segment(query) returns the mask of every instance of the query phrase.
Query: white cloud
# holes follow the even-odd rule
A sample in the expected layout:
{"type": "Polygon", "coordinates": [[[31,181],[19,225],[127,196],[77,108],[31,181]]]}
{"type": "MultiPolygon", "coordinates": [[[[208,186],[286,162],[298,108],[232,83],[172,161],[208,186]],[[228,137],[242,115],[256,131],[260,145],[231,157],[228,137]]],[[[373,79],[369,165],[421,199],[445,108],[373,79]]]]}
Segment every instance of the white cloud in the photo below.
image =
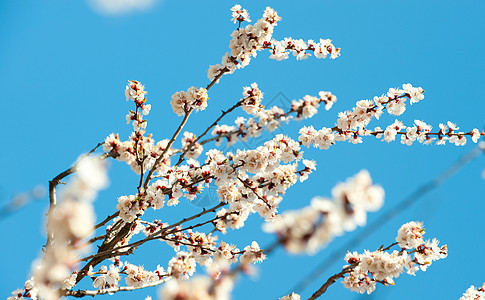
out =
{"type": "Polygon", "coordinates": [[[127,14],[139,11],[143,11],[147,10],[153,6],[158,0],[88,0],[88,2],[93,9],[97,12],[104,15],[118,15],[127,14]]]}

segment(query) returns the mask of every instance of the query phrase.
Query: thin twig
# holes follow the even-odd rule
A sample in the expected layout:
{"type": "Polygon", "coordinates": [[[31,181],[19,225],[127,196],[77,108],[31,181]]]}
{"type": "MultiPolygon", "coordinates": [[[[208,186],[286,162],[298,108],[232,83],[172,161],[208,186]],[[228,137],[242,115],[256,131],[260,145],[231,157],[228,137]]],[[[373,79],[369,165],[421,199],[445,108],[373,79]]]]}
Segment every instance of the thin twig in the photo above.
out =
{"type": "Polygon", "coordinates": [[[328,288],[340,278],[343,278],[345,274],[352,272],[355,268],[360,262],[356,262],[346,267],[340,272],[332,276],[314,293],[313,294],[308,300],[314,300],[318,298],[324,293],[325,293],[328,288]]]}
{"type": "Polygon", "coordinates": [[[118,211],[110,215],[105,219],[101,222],[94,226],[84,237],[79,240],[81,240],[85,238],[91,234],[92,233],[99,228],[103,226],[111,220],[119,216],[119,211],[118,211]]]}
{"type": "Polygon", "coordinates": [[[144,192],[147,188],[149,183],[152,178],[153,174],[162,160],[163,160],[165,155],[168,151],[173,143],[174,143],[180,132],[183,128],[188,120],[188,119],[193,111],[193,108],[190,108],[186,113],[181,123],[173,135],[163,152],[158,156],[149,172],[148,173],[143,186],[143,188],[144,192]]]}

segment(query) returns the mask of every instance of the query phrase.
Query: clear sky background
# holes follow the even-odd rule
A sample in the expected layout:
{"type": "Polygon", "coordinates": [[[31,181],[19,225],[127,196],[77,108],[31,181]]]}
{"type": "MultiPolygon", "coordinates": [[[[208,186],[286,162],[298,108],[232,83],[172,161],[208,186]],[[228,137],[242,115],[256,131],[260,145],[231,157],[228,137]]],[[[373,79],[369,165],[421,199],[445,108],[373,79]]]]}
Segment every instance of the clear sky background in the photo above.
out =
{"type": "MultiPolygon", "coordinates": [[[[125,124],[125,115],[132,106],[123,99],[126,80],[135,79],[145,84],[152,107],[148,127],[157,140],[170,137],[181,119],[174,114],[169,103],[172,94],[192,86],[206,86],[208,65],[219,63],[228,48],[231,33],[236,27],[230,20],[230,9],[237,1],[166,1],[157,3],[147,10],[118,15],[99,14],[82,0],[0,1],[0,71],[2,115],[0,158],[0,204],[6,204],[10,198],[39,184],[46,186],[48,181],[71,165],[79,155],[88,151],[113,131],[126,140],[132,127],[125,124]]],[[[290,101],[323,90],[336,94],[339,100],[329,112],[321,111],[314,119],[286,126],[281,130],[295,138],[300,126],[312,124],[317,128],[334,125],[337,113],[353,107],[356,101],[385,93],[388,88],[410,83],[425,88],[425,100],[409,108],[400,119],[410,125],[416,118],[437,127],[440,122],[453,121],[464,131],[485,126],[484,73],[485,1],[400,1],[274,1],[270,4],[283,18],[274,31],[275,39],[287,37],[308,39],[329,38],[343,51],[337,60],[316,60],[296,61],[293,57],[283,62],[270,60],[267,53],[261,53],[245,68],[223,78],[211,91],[208,109],[192,116],[186,130],[201,132],[221,111],[240,99],[243,86],[256,82],[265,94],[265,101],[290,101]]],[[[401,224],[413,220],[424,221],[428,238],[436,237],[449,246],[449,256],[414,277],[403,274],[392,287],[379,286],[371,296],[355,294],[336,282],[324,297],[328,299],[458,299],[471,284],[481,285],[485,279],[483,269],[484,240],[485,182],[481,177],[485,162],[483,154],[453,178],[392,220],[351,250],[373,249],[392,243],[401,224]]],[[[386,202],[382,211],[368,215],[371,222],[475,146],[470,141],[463,147],[389,144],[368,137],[360,146],[341,142],[327,150],[305,149],[305,158],[317,160],[317,171],[305,182],[289,189],[279,211],[304,207],[315,195],[328,196],[334,185],[364,168],[369,170],[373,179],[386,189],[386,202]]],[[[31,263],[39,254],[45,239],[42,226],[48,200],[45,196],[0,222],[2,230],[0,298],[4,298],[27,280],[31,263]]],[[[255,278],[240,277],[233,292],[234,299],[278,299],[337,247],[360,233],[360,229],[339,238],[314,256],[290,255],[280,249],[258,268],[255,278]]],[[[110,170],[111,184],[95,202],[99,220],[114,212],[118,196],[136,193],[137,177],[122,163],[112,161],[110,170]]],[[[261,218],[253,215],[244,229],[222,237],[242,248],[255,239],[263,246],[270,244],[275,237],[261,232],[261,218]]],[[[146,244],[130,261],[152,270],[159,264],[165,267],[173,251],[160,243],[146,244]]],[[[168,221],[201,211],[196,205],[183,204],[177,208],[146,215],[168,221]]],[[[305,299],[331,275],[340,271],[345,262],[341,258],[302,294],[305,299]]],[[[255,1],[239,2],[249,11],[252,21],[258,20],[269,2],[255,1]]],[[[129,294],[115,294],[116,299],[142,299],[147,295],[156,296],[156,289],[152,288],[129,294]]],[[[387,115],[371,125],[385,127],[396,119],[387,115]]],[[[226,120],[229,125],[241,109],[226,120]]],[[[255,147],[262,141],[255,141],[246,146],[255,147]]]]}

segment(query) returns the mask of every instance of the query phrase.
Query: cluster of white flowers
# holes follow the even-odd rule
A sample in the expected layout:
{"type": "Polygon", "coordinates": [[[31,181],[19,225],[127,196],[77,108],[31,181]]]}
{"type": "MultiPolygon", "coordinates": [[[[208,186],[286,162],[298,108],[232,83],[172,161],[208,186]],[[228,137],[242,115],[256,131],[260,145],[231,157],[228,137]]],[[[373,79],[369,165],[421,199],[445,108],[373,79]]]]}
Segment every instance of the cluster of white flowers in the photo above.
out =
{"type": "MultiPolygon", "coordinates": [[[[223,137],[227,139],[227,146],[230,146],[234,144],[238,141],[238,131],[235,126],[233,126],[222,124],[224,125],[218,125],[214,126],[214,128],[211,132],[212,135],[215,136],[216,144],[216,146],[222,145],[221,144],[223,140],[223,137]]],[[[242,120],[243,121],[239,123],[244,123],[245,119],[242,117],[238,117],[236,121],[237,122],[242,120]]],[[[243,124],[240,125],[244,126],[243,124]]]]}
{"type": "Polygon", "coordinates": [[[318,111],[319,104],[323,102],[327,111],[330,110],[333,105],[337,100],[337,97],[330,92],[320,91],[319,93],[319,97],[316,97],[308,95],[304,96],[303,99],[297,100],[292,100],[292,107],[291,112],[297,112],[296,120],[305,119],[313,117],[318,111]]]}
{"type": "Polygon", "coordinates": [[[262,50],[265,43],[269,43],[273,34],[273,30],[280,18],[274,10],[268,7],[267,7],[262,18],[257,21],[254,25],[248,25],[243,28],[239,28],[231,34],[232,39],[229,46],[232,54],[226,53],[222,60],[222,64],[218,64],[210,67],[208,71],[208,76],[211,81],[223,72],[227,72],[231,74],[238,68],[242,68],[248,65],[252,57],[256,56],[258,50],[262,50]]]}
{"type": "Polygon", "coordinates": [[[111,265],[110,264],[109,269],[105,266],[100,267],[98,274],[102,274],[101,275],[94,278],[93,279],[93,286],[98,289],[111,288],[118,286],[118,283],[120,279],[119,269],[116,265],[111,265]]]}
{"type": "MultiPolygon", "coordinates": [[[[357,102],[355,107],[350,111],[341,112],[338,114],[337,125],[332,128],[328,128],[324,127],[320,130],[316,130],[312,127],[303,127],[300,131],[300,135],[299,140],[306,146],[312,145],[321,149],[327,149],[337,141],[343,141],[347,140],[355,144],[363,142],[360,136],[369,135],[373,133],[365,128],[375,116],[377,120],[386,108],[391,115],[399,115],[403,113],[405,109],[405,102],[407,98],[416,99],[422,99],[420,92],[425,92],[420,88],[415,88],[408,84],[404,84],[402,89],[389,89],[388,93],[379,97],[375,96],[373,100],[361,100],[357,102]]],[[[418,101],[410,101],[413,103],[418,101]]]]}
{"type": "Polygon", "coordinates": [[[398,236],[396,237],[396,241],[401,249],[412,249],[416,248],[423,243],[423,234],[425,233],[422,222],[416,222],[412,221],[405,224],[400,228],[398,232],[398,236]]]}
{"type": "Polygon", "coordinates": [[[135,80],[129,80],[125,90],[125,95],[128,102],[131,98],[131,100],[138,104],[142,104],[144,102],[145,98],[145,94],[147,93],[144,89],[144,85],[143,85],[139,82],[135,80]]]}
{"type": "Polygon", "coordinates": [[[312,145],[321,149],[325,149],[326,151],[329,147],[335,143],[335,139],[336,135],[333,133],[331,128],[324,127],[317,131],[314,127],[310,125],[309,127],[305,126],[300,129],[299,132],[300,133],[299,140],[304,146],[309,147],[312,145]]]}
{"type": "Polygon", "coordinates": [[[203,150],[203,146],[199,143],[198,142],[194,143],[193,142],[194,142],[196,138],[195,134],[194,134],[190,132],[184,132],[184,136],[181,140],[182,142],[182,149],[188,149],[189,146],[193,143],[193,145],[191,146],[190,150],[187,151],[185,155],[188,158],[195,158],[199,157],[203,150]]]}
{"type": "Polygon", "coordinates": [[[176,93],[172,95],[172,98],[170,103],[174,112],[179,116],[186,114],[189,111],[195,109],[196,111],[203,110],[207,107],[207,101],[209,98],[207,92],[205,88],[190,87],[187,92],[181,91],[176,93]]]}
{"type": "Polygon", "coordinates": [[[122,196],[118,198],[118,203],[116,207],[120,212],[119,216],[123,221],[128,222],[132,222],[136,219],[138,215],[142,215],[148,207],[148,202],[143,200],[141,197],[132,195],[127,196],[122,196]]]}
{"type": "Polygon", "coordinates": [[[194,274],[196,267],[196,261],[194,257],[189,252],[183,251],[179,251],[169,262],[168,273],[172,276],[176,278],[183,278],[187,279],[194,274]]]}
{"type": "MultiPolygon", "coordinates": [[[[386,127],[386,129],[383,134],[384,136],[383,140],[387,142],[390,142],[395,140],[396,136],[401,130],[405,128],[405,127],[401,121],[395,120],[395,122],[386,127]]],[[[382,136],[378,136],[379,139],[382,136]]]]}
{"type": "MultiPolygon", "coordinates": [[[[432,127],[424,122],[419,120],[415,120],[415,126],[407,127],[403,125],[400,121],[396,120],[393,124],[389,125],[383,133],[383,140],[389,142],[394,141],[397,134],[401,134],[401,143],[407,145],[412,145],[416,140],[425,145],[433,143],[436,139],[436,145],[444,145],[448,141],[458,146],[462,146],[466,144],[467,140],[466,135],[471,136],[473,142],[477,143],[483,133],[482,133],[476,128],[467,133],[463,132],[457,132],[458,128],[455,124],[448,121],[447,125],[439,124],[440,130],[436,133],[431,133],[432,127]],[[402,132],[403,128],[407,131],[402,132]],[[438,136],[436,138],[431,136],[438,136]]],[[[382,136],[382,132],[380,128],[376,128],[374,133],[378,139],[382,136]]]]}
{"type": "MultiPolygon", "coordinates": [[[[399,277],[406,269],[408,274],[414,275],[416,271],[420,269],[424,271],[431,265],[433,261],[445,258],[448,251],[446,245],[439,247],[439,243],[435,238],[431,241],[423,242],[422,235],[424,231],[421,223],[413,222],[402,225],[398,232],[397,243],[402,248],[399,252],[395,250],[391,253],[384,251],[391,247],[372,252],[366,251],[362,254],[355,252],[346,254],[345,259],[353,268],[344,279],[343,283],[345,287],[357,292],[362,293],[366,292],[369,294],[375,290],[377,283],[394,285],[394,278],[399,277]]],[[[344,269],[349,267],[347,264],[344,269]]]]}
{"type": "Polygon", "coordinates": [[[259,88],[258,87],[257,83],[253,83],[250,87],[244,87],[243,94],[243,100],[242,107],[245,112],[252,115],[256,114],[261,108],[261,102],[263,98],[263,94],[259,88]]]}
{"type": "Polygon", "coordinates": [[[217,273],[221,269],[223,269],[232,264],[236,263],[238,260],[238,256],[240,252],[238,248],[223,241],[221,241],[218,248],[216,250],[213,255],[213,259],[216,269],[212,269],[211,273],[217,273]]]}
{"type": "Polygon", "coordinates": [[[118,198],[118,203],[117,208],[120,212],[120,217],[126,222],[131,222],[139,216],[143,215],[146,210],[150,207],[156,210],[161,209],[165,204],[165,198],[168,196],[167,206],[172,206],[177,205],[181,197],[185,197],[192,201],[204,188],[204,184],[208,185],[213,177],[208,165],[200,166],[199,162],[193,159],[188,159],[185,164],[175,168],[167,167],[166,171],[157,170],[160,175],[157,177],[162,177],[149,185],[146,191],[142,196],[138,195],[122,196],[118,198]]]}
{"type": "Polygon", "coordinates": [[[125,263],[123,270],[127,276],[126,275],[125,281],[128,286],[140,287],[141,286],[146,285],[159,280],[166,275],[164,269],[158,266],[156,271],[153,272],[146,270],[141,266],[137,266],[129,263],[125,263]]]}
{"type": "Polygon", "coordinates": [[[127,286],[139,288],[161,280],[169,276],[162,267],[158,266],[155,271],[150,271],[146,270],[141,266],[137,266],[126,262],[123,264],[117,260],[117,263],[109,265],[109,267],[102,265],[97,272],[93,272],[92,267],[90,269],[87,274],[93,281],[92,285],[99,290],[118,287],[120,281],[121,275],[125,275],[125,282],[127,286]]]}
{"type": "Polygon", "coordinates": [[[255,241],[253,241],[251,245],[244,248],[244,252],[241,256],[240,259],[241,263],[247,265],[253,263],[259,263],[266,259],[266,255],[263,254],[263,250],[260,248],[259,244],[255,241]]]}
{"type": "Polygon", "coordinates": [[[467,133],[461,132],[457,132],[458,128],[454,123],[447,121],[447,125],[439,124],[440,130],[438,134],[438,138],[437,145],[444,145],[448,139],[449,143],[453,143],[457,146],[461,146],[465,145],[467,140],[465,135],[470,135],[474,143],[477,143],[481,136],[485,135],[483,131],[481,132],[476,128],[471,131],[467,133]]]}
{"type": "Polygon", "coordinates": [[[200,232],[193,232],[189,229],[185,235],[180,231],[178,239],[184,241],[187,248],[191,255],[195,258],[196,262],[202,265],[206,266],[212,264],[212,255],[215,250],[216,242],[217,237],[200,232]]]}
{"type": "Polygon", "coordinates": [[[382,206],[384,197],[384,190],[379,186],[373,185],[368,172],[364,170],[360,172],[352,178],[350,178],[344,183],[340,183],[332,190],[333,200],[316,197],[311,201],[311,205],[297,211],[290,211],[280,215],[275,218],[274,222],[264,224],[264,230],[268,232],[273,232],[277,233],[288,251],[294,253],[306,252],[313,253],[326,244],[336,235],[340,235],[345,231],[351,231],[355,229],[357,225],[361,226],[365,224],[367,211],[376,211],[382,206]]]}
{"type": "Polygon", "coordinates": [[[277,213],[278,206],[286,190],[298,181],[298,174],[302,182],[315,168],[315,163],[306,160],[302,161],[305,167],[301,170],[297,170],[298,162],[303,158],[299,143],[286,136],[280,134],[255,150],[239,150],[234,154],[230,152],[225,155],[220,151],[213,149],[207,153],[206,165],[215,182],[220,201],[229,203],[229,209],[221,208],[216,215],[225,217],[218,220],[216,225],[218,230],[226,232],[227,227],[235,229],[243,227],[245,221],[250,214],[256,212],[267,220],[271,220],[277,213]]]}
{"type": "Polygon", "coordinates": [[[459,300],[484,300],[485,298],[485,283],[479,288],[475,288],[473,285],[469,287],[463,295],[459,300]]]}
{"type": "Polygon", "coordinates": [[[241,5],[238,4],[231,8],[232,13],[232,17],[231,21],[235,22],[233,23],[246,21],[248,22],[252,22],[251,21],[249,17],[249,14],[245,8],[244,10],[241,6],[241,5]]]}
{"type": "MultiPolygon", "coordinates": [[[[309,52],[313,52],[316,58],[326,58],[328,54],[332,59],[337,58],[340,54],[340,49],[334,47],[330,39],[320,39],[319,43],[312,40],[304,41],[299,39],[286,38],[280,42],[272,38],[274,28],[279,20],[281,20],[276,11],[267,6],[262,18],[257,21],[254,25],[250,24],[243,28],[239,28],[232,33],[230,44],[231,53],[226,53],[222,60],[221,64],[210,66],[208,73],[208,78],[212,81],[217,79],[224,73],[232,74],[238,68],[242,68],[248,65],[252,57],[256,57],[257,51],[268,49],[271,53],[270,59],[283,60],[288,58],[290,51],[298,60],[305,59],[311,55],[309,52]]],[[[239,5],[232,7],[232,21],[246,21],[250,22],[248,12],[239,5]]]]}

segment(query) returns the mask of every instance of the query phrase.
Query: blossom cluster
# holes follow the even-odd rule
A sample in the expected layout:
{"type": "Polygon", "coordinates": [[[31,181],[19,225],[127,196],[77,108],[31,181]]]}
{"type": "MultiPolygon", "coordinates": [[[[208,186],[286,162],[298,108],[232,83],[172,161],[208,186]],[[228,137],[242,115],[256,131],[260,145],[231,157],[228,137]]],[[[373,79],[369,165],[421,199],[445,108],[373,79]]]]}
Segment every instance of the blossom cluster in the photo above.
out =
{"type": "Polygon", "coordinates": [[[244,10],[241,6],[241,5],[238,4],[231,8],[232,13],[232,17],[231,21],[235,22],[233,23],[246,21],[248,22],[252,22],[251,21],[249,17],[249,14],[245,8],[244,10]]]}
{"type": "Polygon", "coordinates": [[[271,223],[264,224],[265,231],[277,233],[280,239],[288,251],[294,253],[306,252],[313,253],[323,246],[330,242],[334,236],[340,235],[345,231],[351,231],[355,229],[357,225],[362,226],[366,223],[366,217],[367,211],[376,211],[382,206],[384,197],[384,190],[379,186],[373,185],[369,173],[364,170],[353,177],[348,179],[345,183],[338,184],[332,191],[333,199],[328,199],[317,197],[311,200],[311,205],[297,211],[290,211],[280,215],[271,223]]]}
{"type": "Polygon", "coordinates": [[[242,107],[245,112],[251,115],[253,115],[260,111],[261,107],[261,102],[263,98],[263,94],[256,83],[252,83],[250,87],[244,87],[243,94],[243,100],[242,107]]]}
{"type": "Polygon", "coordinates": [[[470,286],[459,300],[484,300],[485,298],[485,285],[484,283],[481,287],[477,288],[472,285],[473,286],[470,286]]]}
{"type": "Polygon", "coordinates": [[[106,289],[112,289],[118,287],[121,279],[121,275],[125,276],[125,282],[127,286],[134,287],[142,287],[152,283],[167,279],[169,275],[162,267],[158,266],[155,271],[151,271],[145,270],[142,266],[138,266],[128,263],[129,262],[122,263],[117,259],[114,264],[109,265],[109,267],[102,265],[98,271],[94,272],[92,266],[87,273],[87,276],[91,277],[93,286],[99,290],[106,289]]]}
{"type": "Polygon", "coordinates": [[[195,109],[197,111],[205,110],[207,106],[207,101],[209,98],[207,92],[205,88],[190,87],[186,92],[182,91],[176,93],[172,95],[172,98],[170,103],[174,112],[179,116],[183,115],[190,111],[195,109]]]}
{"type": "MultiPolygon", "coordinates": [[[[362,255],[356,252],[346,254],[345,260],[353,267],[344,279],[343,283],[345,287],[357,292],[362,293],[366,292],[369,294],[375,290],[377,283],[394,285],[394,278],[399,277],[406,269],[408,274],[413,275],[420,269],[424,271],[435,261],[446,257],[448,251],[446,245],[439,247],[439,241],[435,239],[424,242],[422,237],[424,230],[422,223],[416,222],[409,222],[401,227],[398,232],[397,243],[401,248],[400,252],[396,250],[390,253],[385,251],[390,247],[372,252],[366,250],[362,255]]],[[[350,266],[343,266],[345,268],[350,266]]]]}
{"type": "MultiPolygon", "coordinates": [[[[222,60],[221,64],[210,66],[208,73],[208,78],[212,81],[217,81],[222,74],[226,73],[231,74],[238,68],[242,68],[248,65],[252,57],[256,57],[258,51],[268,49],[271,53],[270,59],[283,60],[288,58],[290,52],[298,59],[304,59],[312,55],[308,52],[313,52],[316,58],[325,58],[328,54],[332,59],[337,58],[340,54],[340,48],[335,48],[330,39],[322,39],[318,42],[311,40],[306,41],[299,39],[285,38],[284,40],[278,41],[272,38],[274,28],[281,19],[278,15],[276,11],[267,6],[262,17],[253,25],[250,24],[242,28],[240,27],[231,34],[231,39],[229,47],[231,50],[230,54],[226,53],[222,60]]],[[[248,12],[238,4],[231,9],[234,22],[250,21],[248,12]]]]}
{"type": "Polygon", "coordinates": [[[249,214],[256,212],[269,221],[276,216],[278,206],[282,199],[281,195],[291,186],[296,183],[300,174],[300,180],[304,180],[306,174],[310,173],[315,168],[312,162],[304,160],[305,169],[297,170],[298,163],[302,158],[302,153],[297,142],[286,136],[279,134],[263,145],[254,150],[239,150],[234,154],[229,152],[225,156],[222,152],[215,150],[209,150],[206,163],[214,176],[218,194],[221,201],[229,203],[229,209],[221,208],[216,215],[221,216],[233,212],[225,218],[218,220],[216,225],[219,231],[225,232],[228,227],[235,229],[242,227],[249,214]]]}
{"type": "Polygon", "coordinates": [[[304,96],[303,99],[297,100],[292,100],[292,107],[290,112],[297,112],[296,120],[298,120],[310,118],[317,114],[320,104],[323,103],[327,111],[331,109],[333,105],[337,100],[337,97],[330,92],[320,91],[319,93],[319,97],[312,96],[308,95],[304,96]]]}
{"type": "Polygon", "coordinates": [[[144,89],[144,85],[143,85],[139,82],[135,80],[129,80],[127,85],[125,89],[125,93],[126,99],[127,101],[131,100],[135,102],[137,104],[143,104],[145,101],[145,94],[147,93],[144,89]]]}
{"type": "Polygon", "coordinates": [[[191,158],[196,158],[200,156],[203,150],[203,146],[199,143],[195,142],[196,138],[195,134],[194,134],[190,132],[184,132],[184,136],[181,140],[182,144],[182,149],[187,149],[185,156],[186,157],[190,159],[191,158]]]}

